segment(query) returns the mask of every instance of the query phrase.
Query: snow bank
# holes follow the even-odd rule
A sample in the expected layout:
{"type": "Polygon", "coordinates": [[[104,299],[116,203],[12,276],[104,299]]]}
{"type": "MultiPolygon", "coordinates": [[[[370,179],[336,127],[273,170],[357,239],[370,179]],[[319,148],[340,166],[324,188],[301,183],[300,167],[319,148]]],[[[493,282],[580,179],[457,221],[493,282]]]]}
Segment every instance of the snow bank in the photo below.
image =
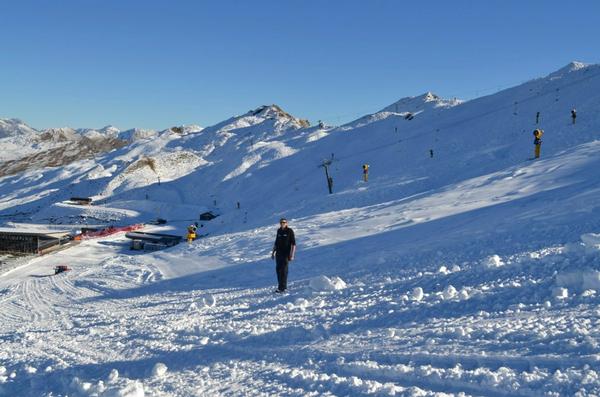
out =
{"type": "Polygon", "coordinates": [[[160,363],[160,362],[155,364],[152,370],[152,376],[157,377],[163,377],[167,372],[168,368],[164,363],[160,363]]]}
{"type": "Polygon", "coordinates": [[[424,295],[423,289],[420,287],[416,287],[412,290],[412,294],[411,296],[414,301],[420,301],[423,299],[424,295]]]}
{"type": "Polygon", "coordinates": [[[553,289],[553,296],[557,299],[564,299],[568,298],[568,289],[566,288],[558,287],[553,289]]]}
{"type": "Polygon", "coordinates": [[[485,259],[484,258],[483,265],[487,268],[498,268],[504,266],[504,262],[502,260],[499,255],[493,254],[495,255],[490,256],[485,259]]]}
{"type": "Polygon", "coordinates": [[[443,298],[446,300],[454,299],[457,295],[457,291],[454,286],[450,285],[447,287],[446,287],[443,293],[443,298]]]}
{"type": "Polygon", "coordinates": [[[119,373],[117,369],[112,369],[108,377],[108,381],[112,383],[116,382],[119,377],[119,373]]]}
{"type": "Polygon", "coordinates": [[[131,380],[126,378],[116,379],[110,384],[108,386],[101,380],[94,384],[94,383],[83,381],[76,377],[71,382],[71,387],[78,395],[104,397],[144,397],[145,393],[143,385],[139,380],[131,380]]]}
{"type": "Polygon", "coordinates": [[[340,278],[336,276],[329,278],[325,276],[317,276],[319,277],[312,278],[309,283],[309,287],[316,292],[325,292],[338,290],[345,289],[347,286],[345,282],[340,278]]]}
{"type": "Polygon", "coordinates": [[[216,297],[212,294],[205,294],[200,296],[197,300],[191,302],[188,308],[189,311],[195,311],[200,310],[203,308],[210,308],[215,307],[217,302],[216,297]]]}

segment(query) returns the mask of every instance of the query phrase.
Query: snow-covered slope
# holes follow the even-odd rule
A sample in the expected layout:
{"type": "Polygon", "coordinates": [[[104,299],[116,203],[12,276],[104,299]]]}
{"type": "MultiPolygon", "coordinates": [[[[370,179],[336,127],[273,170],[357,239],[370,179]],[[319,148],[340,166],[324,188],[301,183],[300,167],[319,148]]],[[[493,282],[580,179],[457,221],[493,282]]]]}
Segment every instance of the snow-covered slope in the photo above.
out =
{"type": "Polygon", "coordinates": [[[13,269],[0,276],[0,395],[176,395],[488,395],[492,396],[593,395],[600,393],[600,342],[598,309],[600,282],[600,115],[600,66],[574,63],[548,76],[495,94],[466,102],[442,99],[432,94],[403,99],[377,112],[339,127],[311,126],[274,106],[265,106],[207,128],[176,128],[152,134],[107,153],[59,167],[31,170],[0,178],[0,214],[5,226],[20,227],[20,222],[62,228],[75,224],[129,224],[161,217],[169,220],[168,225],[146,229],[180,233],[207,208],[222,214],[200,228],[204,238],[160,252],[133,252],[122,236],[85,241],[75,247],[43,257],[8,262],[13,269]],[[274,296],[275,274],[270,255],[277,219],[286,215],[298,239],[298,255],[290,266],[290,293],[274,296]],[[533,161],[532,129],[544,128],[542,159],[533,161]],[[94,196],[96,205],[83,208],[64,202],[71,195],[94,196]],[[51,267],[64,262],[73,267],[72,272],[50,277],[51,267]],[[333,179],[334,194],[328,195],[323,163],[333,179]],[[362,182],[362,165],[370,164],[369,182],[362,182]],[[575,125],[569,116],[572,107],[579,113],[575,125]]]}

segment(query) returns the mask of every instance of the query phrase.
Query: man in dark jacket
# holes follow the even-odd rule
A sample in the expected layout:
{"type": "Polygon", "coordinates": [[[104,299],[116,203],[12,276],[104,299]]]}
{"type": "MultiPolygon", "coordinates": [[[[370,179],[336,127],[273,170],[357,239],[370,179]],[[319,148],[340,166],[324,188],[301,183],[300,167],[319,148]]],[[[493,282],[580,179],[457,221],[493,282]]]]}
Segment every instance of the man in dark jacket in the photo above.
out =
{"type": "Polygon", "coordinates": [[[293,230],[288,227],[287,220],[284,218],[280,218],[280,227],[277,231],[276,239],[273,248],[271,257],[276,260],[276,270],[278,282],[278,289],[274,292],[281,293],[286,291],[287,287],[288,263],[294,259],[296,247],[295,236],[293,230]]]}

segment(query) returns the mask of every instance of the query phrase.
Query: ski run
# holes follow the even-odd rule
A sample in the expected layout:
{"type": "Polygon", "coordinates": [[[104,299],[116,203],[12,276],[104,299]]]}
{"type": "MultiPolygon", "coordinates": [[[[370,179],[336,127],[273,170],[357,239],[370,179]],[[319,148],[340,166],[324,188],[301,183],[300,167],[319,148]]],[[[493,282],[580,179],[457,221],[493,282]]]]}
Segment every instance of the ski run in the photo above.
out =
{"type": "Polygon", "coordinates": [[[442,99],[431,93],[404,99],[342,126],[310,125],[275,106],[263,106],[210,127],[186,126],[160,131],[104,129],[36,131],[17,119],[0,119],[0,146],[6,151],[0,164],[0,230],[77,231],[83,226],[101,227],[146,224],[141,231],[184,235],[189,223],[199,222],[198,239],[161,250],[132,250],[124,232],[86,239],[46,255],[0,258],[0,396],[579,396],[600,396],[600,65],[573,63],[551,74],[489,96],[467,101],[442,99]],[[289,266],[288,293],[276,294],[275,264],[270,255],[280,217],[287,218],[296,235],[297,255],[289,266]],[[543,129],[540,159],[534,159],[533,129],[543,129]],[[92,205],[75,205],[69,197],[93,197],[92,205]],[[209,221],[199,221],[199,214],[210,211],[219,216],[209,221]],[[67,265],[71,270],[54,275],[54,266],[67,265]],[[46,155],[54,162],[31,161],[46,155]],[[325,166],[333,186],[329,195],[325,166]],[[576,123],[570,118],[573,107],[577,109],[576,123]],[[362,172],[368,163],[368,183],[362,172]],[[166,224],[151,224],[160,217],[166,224]]]}

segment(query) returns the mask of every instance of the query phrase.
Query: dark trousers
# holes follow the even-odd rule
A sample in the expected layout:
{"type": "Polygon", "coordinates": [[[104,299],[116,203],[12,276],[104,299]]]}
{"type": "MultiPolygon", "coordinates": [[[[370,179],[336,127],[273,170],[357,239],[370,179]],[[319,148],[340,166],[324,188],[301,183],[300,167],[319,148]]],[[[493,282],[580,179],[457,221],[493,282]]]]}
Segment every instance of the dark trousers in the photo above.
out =
{"type": "Polygon", "coordinates": [[[278,289],[281,291],[286,290],[287,288],[288,266],[289,260],[287,256],[282,256],[276,255],[276,270],[278,282],[278,289]]]}

